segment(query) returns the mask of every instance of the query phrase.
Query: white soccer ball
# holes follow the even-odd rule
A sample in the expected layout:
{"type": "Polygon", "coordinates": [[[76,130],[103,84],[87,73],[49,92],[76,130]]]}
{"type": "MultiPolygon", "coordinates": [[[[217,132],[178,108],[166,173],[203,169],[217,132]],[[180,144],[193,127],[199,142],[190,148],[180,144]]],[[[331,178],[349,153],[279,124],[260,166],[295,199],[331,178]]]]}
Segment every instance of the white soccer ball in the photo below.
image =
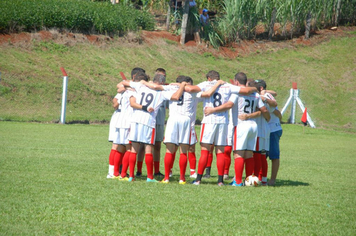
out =
{"type": "Polygon", "coordinates": [[[245,186],[249,186],[256,187],[261,186],[261,182],[258,177],[254,175],[252,175],[248,176],[245,180],[245,186]]]}

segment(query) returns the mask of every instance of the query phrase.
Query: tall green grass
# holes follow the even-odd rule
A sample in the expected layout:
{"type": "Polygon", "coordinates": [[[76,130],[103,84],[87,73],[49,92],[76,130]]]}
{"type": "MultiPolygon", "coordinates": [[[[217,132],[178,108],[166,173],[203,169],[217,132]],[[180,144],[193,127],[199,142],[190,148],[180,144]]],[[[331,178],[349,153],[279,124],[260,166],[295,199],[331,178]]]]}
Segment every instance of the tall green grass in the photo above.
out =
{"type": "MultiPolygon", "coordinates": [[[[177,157],[173,170],[173,177],[170,184],[147,184],[144,178],[132,183],[106,179],[108,167],[108,157],[111,146],[107,141],[108,125],[66,125],[10,122],[0,122],[0,198],[0,235],[150,235],[245,235],[353,235],[356,229],[355,217],[356,203],[354,193],[356,185],[354,181],[355,177],[354,144],[356,140],[356,135],[316,129],[304,128],[296,125],[283,125],[284,132],[281,141],[281,164],[276,187],[236,188],[230,186],[218,187],[215,160],[212,167],[212,177],[199,186],[189,185],[178,185],[179,172],[177,157]]],[[[199,158],[199,145],[197,145],[197,157],[199,158]]],[[[165,149],[163,144],[162,159],[165,149]]],[[[232,166],[229,174],[233,174],[232,166]]]]}

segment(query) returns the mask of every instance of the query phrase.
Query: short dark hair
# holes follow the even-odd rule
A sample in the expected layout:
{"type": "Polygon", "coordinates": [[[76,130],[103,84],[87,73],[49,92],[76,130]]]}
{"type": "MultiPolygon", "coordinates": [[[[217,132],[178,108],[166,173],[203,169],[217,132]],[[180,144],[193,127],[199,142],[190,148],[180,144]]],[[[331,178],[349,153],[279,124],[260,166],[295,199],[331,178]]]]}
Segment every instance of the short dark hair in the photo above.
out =
{"type": "Polygon", "coordinates": [[[185,78],[185,82],[190,83],[192,86],[193,84],[193,79],[191,77],[187,76],[185,78]]]}
{"type": "Polygon", "coordinates": [[[206,75],[207,80],[209,78],[210,78],[214,80],[217,79],[215,80],[219,80],[220,78],[220,76],[218,72],[214,70],[209,71],[206,75]]]}
{"type": "Polygon", "coordinates": [[[238,81],[240,84],[245,85],[246,85],[247,81],[247,77],[245,73],[241,72],[240,72],[236,74],[235,75],[235,81],[238,81]]]}
{"type": "Polygon", "coordinates": [[[155,72],[158,73],[164,73],[162,74],[166,75],[166,70],[163,68],[157,68],[155,72]]]}
{"type": "Polygon", "coordinates": [[[134,75],[139,72],[141,72],[145,73],[145,70],[139,67],[136,67],[132,69],[131,74],[131,79],[134,79],[134,75]]]}
{"type": "Polygon", "coordinates": [[[140,72],[136,72],[138,73],[134,74],[134,76],[133,80],[136,82],[138,82],[142,80],[148,81],[149,79],[148,75],[144,74],[146,73],[140,72]]]}
{"type": "Polygon", "coordinates": [[[248,85],[248,87],[254,87],[260,92],[261,89],[259,88],[261,87],[259,83],[257,82],[255,81],[257,80],[249,80],[248,85]]]}
{"type": "Polygon", "coordinates": [[[255,80],[256,82],[260,84],[260,86],[262,86],[265,91],[267,87],[267,86],[265,81],[261,79],[259,80],[255,80]]]}
{"type": "Polygon", "coordinates": [[[255,80],[253,79],[247,79],[246,86],[250,86],[251,83],[255,83],[255,80]]]}
{"type": "Polygon", "coordinates": [[[181,83],[185,81],[186,77],[187,76],[181,75],[180,75],[176,78],[176,82],[179,83],[181,83]]]}

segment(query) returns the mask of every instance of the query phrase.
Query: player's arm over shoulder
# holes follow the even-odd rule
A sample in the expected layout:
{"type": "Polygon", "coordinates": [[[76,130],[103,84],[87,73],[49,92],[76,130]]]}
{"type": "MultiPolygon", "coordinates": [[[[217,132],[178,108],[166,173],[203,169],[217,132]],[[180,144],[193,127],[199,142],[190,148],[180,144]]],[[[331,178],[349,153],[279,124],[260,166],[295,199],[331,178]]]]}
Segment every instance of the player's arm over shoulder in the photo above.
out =
{"type": "Polygon", "coordinates": [[[177,101],[182,95],[185,89],[186,84],[188,83],[184,82],[181,82],[183,83],[180,83],[178,90],[172,95],[171,100],[177,101]]]}

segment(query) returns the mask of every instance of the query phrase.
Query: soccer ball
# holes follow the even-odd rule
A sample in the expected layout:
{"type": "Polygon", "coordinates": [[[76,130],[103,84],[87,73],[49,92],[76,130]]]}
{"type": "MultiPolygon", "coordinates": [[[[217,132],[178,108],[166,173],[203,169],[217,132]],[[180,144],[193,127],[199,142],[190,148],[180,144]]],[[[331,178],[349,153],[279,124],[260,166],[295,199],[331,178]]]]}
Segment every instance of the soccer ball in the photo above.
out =
{"type": "Polygon", "coordinates": [[[261,182],[258,177],[254,175],[252,175],[248,176],[245,180],[245,186],[249,186],[256,187],[261,186],[261,182]]]}

